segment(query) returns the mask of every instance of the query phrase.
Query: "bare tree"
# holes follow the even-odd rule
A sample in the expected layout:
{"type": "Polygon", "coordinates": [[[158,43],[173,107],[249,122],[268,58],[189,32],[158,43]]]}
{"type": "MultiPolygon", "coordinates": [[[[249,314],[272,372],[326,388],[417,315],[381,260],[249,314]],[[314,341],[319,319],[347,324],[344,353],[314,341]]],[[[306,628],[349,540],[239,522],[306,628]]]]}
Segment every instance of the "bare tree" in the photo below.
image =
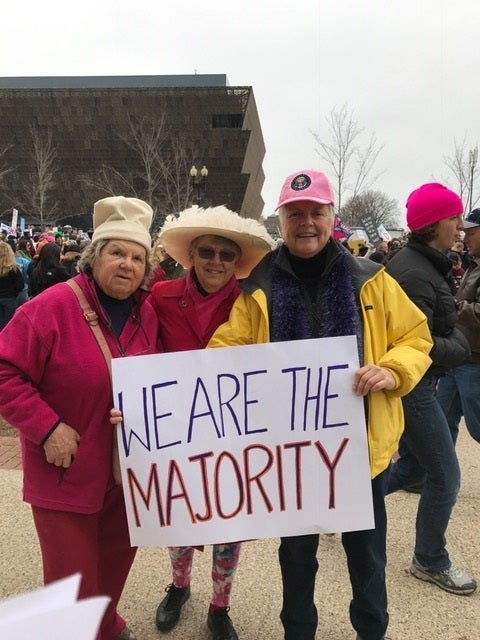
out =
{"type": "Polygon", "coordinates": [[[129,121],[131,134],[129,138],[122,138],[126,145],[136,152],[141,161],[143,171],[139,176],[146,184],[145,198],[151,205],[154,210],[154,220],[152,228],[158,228],[164,221],[167,215],[178,212],[185,208],[191,200],[192,192],[191,179],[189,173],[191,167],[195,162],[195,154],[193,150],[182,136],[173,134],[167,124],[164,112],[159,118],[150,120],[145,118],[138,122],[130,116],[129,121]]]}
{"type": "Polygon", "coordinates": [[[162,153],[167,135],[166,119],[164,111],[158,118],[151,118],[143,117],[140,121],[130,115],[128,120],[130,132],[130,136],[120,136],[124,143],[136,153],[140,159],[142,166],[142,177],[145,182],[145,199],[153,206],[155,194],[158,190],[162,175],[159,161],[162,157],[162,153]]]}
{"type": "Polygon", "coordinates": [[[108,195],[122,193],[145,199],[154,209],[154,219],[151,226],[154,231],[162,225],[167,215],[181,211],[192,201],[192,186],[189,172],[196,159],[196,155],[190,145],[181,136],[172,134],[166,123],[165,114],[157,118],[144,118],[137,120],[132,116],[128,116],[129,134],[125,136],[119,136],[126,146],[138,159],[137,168],[127,174],[121,172],[115,166],[103,165],[100,171],[92,175],[81,175],[80,181],[108,195]]]}
{"type": "Polygon", "coordinates": [[[0,160],[2,160],[0,167],[0,185],[4,184],[5,177],[15,169],[7,165],[2,159],[8,151],[12,148],[13,144],[8,144],[0,149],[0,160]]]}
{"type": "MultiPolygon", "coordinates": [[[[7,193],[8,195],[7,183],[5,179],[15,168],[10,166],[1,158],[12,148],[13,144],[8,144],[0,149],[0,188],[2,192],[6,197],[6,199],[9,199],[7,193]]],[[[0,211],[0,216],[4,216],[6,214],[11,212],[11,208],[9,208],[4,211],[0,211]]]]}
{"type": "Polygon", "coordinates": [[[455,138],[454,143],[454,152],[452,156],[448,156],[444,158],[444,163],[453,175],[458,185],[458,192],[466,206],[467,214],[480,200],[480,192],[475,188],[475,184],[479,176],[478,157],[478,147],[471,149],[467,149],[465,138],[460,144],[455,138]]]}
{"type": "Polygon", "coordinates": [[[363,226],[362,218],[369,217],[374,221],[375,227],[382,225],[386,227],[394,227],[399,224],[399,217],[400,213],[397,201],[381,191],[377,190],[367,190],[358,195],[351,197],[344,205],[342,211],[342,220],[350,226],[363,226]]]}
{"type": "Polygon", "coordinates": [[[378,178],[380,174],[372,176],[373,168],[384,145],[378,145],[375,135],[371,135],[366,147],[360,147],[359,142],[364,130],[353,117],[346,104],[340,107],[335,106],[326,119],[328,131],[326,136],[315,132],[311,132],[319,147],[318,153],[331,167],[336,180],[337,206],[338,211],[342,210],[343,195],[346,190],[351,191],[352,197],[356,197],[362,190],[370,188],[378,178]]]}
{"type": "Polygon", "coordinates": [[[137,197],[138,195],[135,191],[135,183],[134,174],[121,172],[114,167],[104,164],[99,171],[93,174],[83,174],[78,179],[80,182],[101,192],[105,192],[106,196],[114,196],[120,193],[125,193],[137,197]]]}
{"type": "Polygon", "coordinates": [[[44,227],[46,215],[55,212],[58,206],[56,202],[50,203],[49,198],[56,184],[55,175],[57,171],[56,164],[57,152],[53,144],[51,130],[47,128],[41,128],[36,125],[29,125],[30,132],[32,140],[32,163],[31,184],[24,184],[25,204],[25,208],[30,211],[30,218],[33,222],[37,222],[44,227]]]}
{"type": "Polygon", "coordinates": [[[163,179],[162,183],[163,195],[163,212],[166,216],[170,213],[177,213],[189,206],[192,200],[193,190],[190,172],[192,165],[199,164],[194,151],[182,137],[177,136],[173,136],[169,139],[168,146],[168,152],[159,160],[163,179]]]}

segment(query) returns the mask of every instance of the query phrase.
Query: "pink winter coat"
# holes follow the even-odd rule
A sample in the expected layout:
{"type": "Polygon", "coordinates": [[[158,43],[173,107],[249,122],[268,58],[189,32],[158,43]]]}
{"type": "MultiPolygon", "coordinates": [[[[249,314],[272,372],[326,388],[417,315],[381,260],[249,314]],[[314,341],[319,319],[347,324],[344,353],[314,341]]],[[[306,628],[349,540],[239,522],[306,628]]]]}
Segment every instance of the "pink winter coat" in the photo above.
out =
{"type": "MultiPolygon", "coordinates": [[[[12,425],[19,429],[22,447],[24,479],[23,493],[25,501],[39,507],[82,513],[94,513],[100,510],[106,492],[114,483],[111,473],[112,441],[112,427],[109,421],[109,412],[113,405],[110,377],[104,357],[90,328],[84,318],[75,294],[66,283],[59,283],[18,308],[12,320],[0,334],[0,414],[12,425]],[[61,477],[59,468],[46,461],[42,442],[59,420],[78,430],[80,437],[78,452],[72,464],[61,477]]],[[[158,324],[152,306],[145,304],[146,292],[139,291],[135,294],[137,302],[118,340],[107,326],[107,319],[99,304],[94,285],[83,273],[74,278],[82,288],[90,304],[100,317],[100,325],[114,357],[155,353],[157,349],[158,324]]]]}

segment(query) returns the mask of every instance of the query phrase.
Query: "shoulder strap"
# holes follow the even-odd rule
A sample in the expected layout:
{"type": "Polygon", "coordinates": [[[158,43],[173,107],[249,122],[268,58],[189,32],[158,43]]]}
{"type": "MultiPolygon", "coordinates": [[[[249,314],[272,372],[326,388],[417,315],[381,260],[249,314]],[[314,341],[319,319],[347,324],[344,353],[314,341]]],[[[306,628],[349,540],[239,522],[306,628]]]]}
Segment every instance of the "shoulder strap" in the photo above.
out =
{"type": "Polygon", "coordinates": [[[83,315],[97,341],[105,359],[111,378],[111,366],[112,354],[101,329],[99,325],[97,313],[91,308],[81,288],[75,280],[70,279],[65,282],[73,291],[77,298],[83,313],[83,315]]]}
{"type": "MultiPolygon", "coordinates": [[[[96,312],[92,310],[81,288],[75,280],[71,279],[65,282],[72,290],[76,296],[82,309],[83,315],[90,327],[97,341],[105,359],[111,379],[112,375],[111,366],[112,355],[98,322],[98,316],[96,312]]],[[[117,485],[121,485],[122,481],[118,445],[118,430],[114,428],[113,431],[112,454],[112,474],[117,485]]]]}

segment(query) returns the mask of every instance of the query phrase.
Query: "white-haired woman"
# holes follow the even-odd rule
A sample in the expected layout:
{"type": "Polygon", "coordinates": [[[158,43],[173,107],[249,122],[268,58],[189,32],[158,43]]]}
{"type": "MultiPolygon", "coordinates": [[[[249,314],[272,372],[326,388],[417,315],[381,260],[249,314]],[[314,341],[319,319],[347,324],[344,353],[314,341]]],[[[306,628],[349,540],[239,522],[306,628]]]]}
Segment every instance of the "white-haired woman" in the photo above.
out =
{"type": "MultiPolygon", "coordinates": [[[[205,348],[217,327],[227,320],[232,306],[240,292],[236,278],[244,278],[274,244],[263,225],[252,219],[244,218],[222,206],[204,209],[194,207],[181,213],[178,218],[166,222],[159,235],[159,241],[169,256],[189,270],[184,277],[157,283],[153,286],[150,301],[156,311],[160,326],[160,338],[165,352],[179,351],[205,348]]],[[[240,551],[240,542],[213,545],[212,581],[213,590],[207,621],[214,640],[234,640],[238,637],[228,614],[231,589],[240,551]]],[[[166,587],[167,594],[156,610],[156,625],[159,630],[168,631],[177,624],[183,604],[189,596],[194,547],[173,547],[169,549],[172,565],[172,582],[166,587]]]]}
{"type": "Polygon", "coordinates": [[[83,598],[103,594],[111,598],[103,618],[97,640],[132,640],[136,638],[116,609],[137,549],[131,548],[122,489],[116,484],[112,468],[113,432],[108,421],[112,399],[109,358],[157,352],[158,325],[152,308],[145,303],[148,293],[141,288],[149,272],[151,206],[140,200],[120,196],[102,199],[94,205],[94,231],[92,242],[82,255],[79,274],[69,281],[53,285],[19,308],[13,319],[0,335],[0,414],[19,430],[22,449],[24,500],[30,504],[42,554],[44,582],[48,583],[78,572],[82,575],[79,596],[83,598]],[[111,354],[102,355],[102,339],[111,354]]]}

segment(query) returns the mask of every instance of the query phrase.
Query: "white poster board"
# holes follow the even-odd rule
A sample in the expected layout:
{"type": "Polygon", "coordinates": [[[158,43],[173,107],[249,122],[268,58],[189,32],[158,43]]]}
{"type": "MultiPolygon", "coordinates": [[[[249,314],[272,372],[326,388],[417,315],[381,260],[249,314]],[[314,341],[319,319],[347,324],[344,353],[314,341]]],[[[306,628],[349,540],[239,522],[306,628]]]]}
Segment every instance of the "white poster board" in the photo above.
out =
{"type": "Polygon", "coordinates": [[[369,529],[374,527],[363,398],[352,393],[353,377],[358,365],[356,337],[349,336],[113,359],[114,405],[123,412],[123,423],[117,427],[123,482],[132,545],[149,546],[188,546],[311,533],[369,529]]]}
{"type": "Polygon", "coordinates": [[[5,640],[20,640],[25,639],[50,640],[95,640],[104,614],[110,600],[107,596],[97,596],[78,600],[78,595],[81,577],[79,573],[75,575],[62,579],[30,592],[8,598],[0,602],[0,639],[5,640]]]}

